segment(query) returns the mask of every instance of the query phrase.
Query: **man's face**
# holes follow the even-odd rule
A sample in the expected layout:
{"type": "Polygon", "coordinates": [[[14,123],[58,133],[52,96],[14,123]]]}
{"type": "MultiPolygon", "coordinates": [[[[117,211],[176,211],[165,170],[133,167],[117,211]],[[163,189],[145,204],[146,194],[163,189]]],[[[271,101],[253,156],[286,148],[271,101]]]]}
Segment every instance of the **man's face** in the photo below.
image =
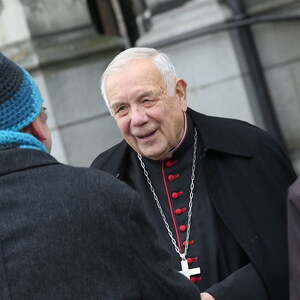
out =
{"type": "Polygon", "coordinates": [[[183,80],[177,81],[175,95],[173,96],[168,95],[165,83],[158,69],[151,60],[143,59],[138,59],[130,62],[119,71],[114,72],[108,76],[106,83],[106,90],[107,96],[112,113],[121,132],[127,143],[137,152],[144,156],[154,160],[161,160],[166,158],[171,150],[175,147],[183,136],[184,128],[184,113],[187,109],[185,93],[186,85],[183,80]]]}

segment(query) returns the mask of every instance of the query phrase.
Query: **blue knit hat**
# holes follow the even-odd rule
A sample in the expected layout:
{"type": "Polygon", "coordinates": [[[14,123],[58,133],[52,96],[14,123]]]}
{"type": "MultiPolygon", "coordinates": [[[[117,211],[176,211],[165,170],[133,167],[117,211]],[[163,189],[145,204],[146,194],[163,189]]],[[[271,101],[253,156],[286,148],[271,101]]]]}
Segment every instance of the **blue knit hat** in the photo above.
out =
{"type": "Polygon", "coordinates": [[[10,60],[0,53],[0,130],[18,131],[32,123],[37,118],[40,113],[43,100],[39,90],[32,78],[27,71],[10,60]]]}

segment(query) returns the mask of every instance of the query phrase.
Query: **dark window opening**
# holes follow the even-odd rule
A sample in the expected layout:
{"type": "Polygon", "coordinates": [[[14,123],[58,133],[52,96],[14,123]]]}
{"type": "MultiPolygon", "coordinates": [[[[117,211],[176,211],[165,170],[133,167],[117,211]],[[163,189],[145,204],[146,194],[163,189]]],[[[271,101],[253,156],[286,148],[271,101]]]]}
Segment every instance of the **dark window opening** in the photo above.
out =
{"type": "Polygon", "coordinates": [[[96,31],[100,34],[122,36],[125,38],[129,45],[127,46],[134,46],[137,39],[140,37],[141,33],[149,29],[149,20],[145,20],[145,13],[147,8],[144,0],[87,0],[87,2],[92,21],[95,27],[96,31]],[[115,9],[117,5],[118,9],[115,9]]]}

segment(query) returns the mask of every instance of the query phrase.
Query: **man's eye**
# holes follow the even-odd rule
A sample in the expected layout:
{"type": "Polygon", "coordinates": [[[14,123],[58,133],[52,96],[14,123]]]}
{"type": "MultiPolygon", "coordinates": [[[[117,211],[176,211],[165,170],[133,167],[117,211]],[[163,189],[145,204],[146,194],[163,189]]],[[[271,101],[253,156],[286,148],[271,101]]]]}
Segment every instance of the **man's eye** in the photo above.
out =
{"type": "Polygon", "coordinates": [[[115,114],[124,113],[125,112],[127,107],[124,105],[117,107],[115,111],[115,114]]]}
{"type": "Polygon", "coordinates": [[[141,101],[145,104],[149,104],[153,102],[153,100],[148,98],[146,98],[141,101]]]}

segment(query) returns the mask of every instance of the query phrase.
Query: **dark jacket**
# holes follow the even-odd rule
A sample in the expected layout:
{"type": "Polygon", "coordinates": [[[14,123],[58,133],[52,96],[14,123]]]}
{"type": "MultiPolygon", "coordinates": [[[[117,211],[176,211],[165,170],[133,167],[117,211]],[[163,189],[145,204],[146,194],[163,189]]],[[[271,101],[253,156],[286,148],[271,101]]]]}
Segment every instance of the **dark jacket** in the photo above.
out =
{"type": "Polygon", "coordinates": [[[288,200],[288,230],[289,252],[290,280],[290,300],[300,300],[300,286],[299,282],[300,278],[300,178],[298,178],[289,189],[288,200]]]}
{"type": "Polygon", "coordinates": [[[60,164],[50,155],[40,151],[27,149],[0,150],[0,234],[1,238],[0,259],[0,300],[57,300],[132,299],[199,299],[199,292],[190,282],[176,271],[170,269],[165,262],[166,256],[164,251],[150,241],[155,239],[155,234],[140,206],[140,201],[135,192],[111,176],[101,171],[67,166],[60,164]]]}
{"type": "MultiPolygon", "coordinates": [[[[247,254],[250,260],[265,284],[267,292],[272,300],[288,299],[288,287],[287,238],[286,231],[286,192],[288,187],[296,178],[289,161],[281,149],[267,133],[245,122],[229,119],[205,116],[189,109],[188,113],[199,133],[205,148],[205,156],[202,161],[204,165],[205,175],[209,197],[217,213],[242,248],[247,254]]],[[[130,149],[126,142],[122,142],[98,156],[93,163],[92,167],[104,170],[123,180],[130,149]]]]}

